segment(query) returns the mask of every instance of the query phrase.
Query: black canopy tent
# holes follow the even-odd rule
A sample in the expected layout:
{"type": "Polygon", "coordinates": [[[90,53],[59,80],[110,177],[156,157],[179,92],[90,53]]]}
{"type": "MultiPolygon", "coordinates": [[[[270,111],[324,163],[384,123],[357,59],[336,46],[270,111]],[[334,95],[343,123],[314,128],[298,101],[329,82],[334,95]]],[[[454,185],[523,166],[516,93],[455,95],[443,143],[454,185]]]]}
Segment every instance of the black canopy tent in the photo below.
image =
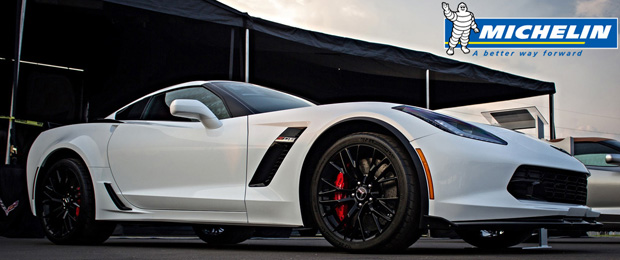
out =
{"type": "MultiPolygon", "coordinates": [[[[28,0],[26,7],[19,75],[15,80],[12,75],[16,64],[13,60],[20,56],[16,48],[22,0],[0,2],[0,11],[8,22],[0,26],[1,33],[16,37],[6,37],[0,43],[0,80],[3,99],[11,95],[11,83],[18,79],[13,116],[17,118],[65,124],[80,122],[105,116],[120,106],[156,89],[184,81],[202,79],[226,79],[253,82],[302,96],[319,103],[328,103],[354,101],[387,101],[414,105],[436,109],[556,93],[554,84],[531,79],[422,52],[346,38],[296,28],[253,17],[212,0],[191,0],[177,1],[153,0],[28,0]]],[[[21,148],[27,150],[28,144],[37,134],[28,134],[28,126],[16,126],[16,133],[30,136],[21,148]]],[[[9,108],[4,105],[0,115],[9,115],[9,108]]]]}

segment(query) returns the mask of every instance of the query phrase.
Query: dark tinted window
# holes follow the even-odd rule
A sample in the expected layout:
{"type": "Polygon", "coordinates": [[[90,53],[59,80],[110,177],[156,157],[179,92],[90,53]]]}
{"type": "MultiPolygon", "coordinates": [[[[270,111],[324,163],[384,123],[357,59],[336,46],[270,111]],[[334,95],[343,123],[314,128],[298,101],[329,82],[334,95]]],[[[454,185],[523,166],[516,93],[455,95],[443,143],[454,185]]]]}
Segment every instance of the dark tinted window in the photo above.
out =
{"type": "Polygon", "coordinates": [[[141,119],[144,109],[149,100],[149,98],[145,98],[127,107],[121,111],[118,112],[115,117],[116,120],[137,120],[141,119]]]}
{"type": "Polygon", "coordinates": [[[230,118],[230,116],[222,100],[210,91],[203,87],[195,87],[191,88],[186,88],[159,94],[153,97],[149,103],[143,116],[143,120],[154,120],[177,121],[191,121],[188,119],[177,117],[170,114],[170,104],[177,99],[191,99],[200,101],[204,104],[220,119],[230,118]]]}
{"type": "Polygon", "coordinates": [[[283,110],[311,106],[314,105],[310,102],[295,96],[252,84],[236,82],[216,82],[215,85],[226,91],[249,107],[254,113],[260,113],[283,110]]]}
{"type": "Polygon", "coordinates": [[[165,102],[165,94],[159,94],[154,96],[149,103],[142,119],[145,120],[153,120],[174,121],[190,121],[189,119],[176,117],[171,114],[168,106],[165,102]]]}
{"type": "Polygon", "coordinates": [[[584,164],[588,166],[615,167],[618,167],[612,164],[608,164],[605,159],[607,154],[620,154],[620,142],[613,140],[607,140],[600,142],[576,142],[574,147],[575,157],[584,164]]]}
{"type": "Polygon", "coordinates": [[[575,155],[588,154],[615,154],[620,153],[620,149],[619,148],[615,148],[611,145],[607,145],[599,142],[584,142],[580,143],[575,143],[575,147],[574,149],[575,155]]]}

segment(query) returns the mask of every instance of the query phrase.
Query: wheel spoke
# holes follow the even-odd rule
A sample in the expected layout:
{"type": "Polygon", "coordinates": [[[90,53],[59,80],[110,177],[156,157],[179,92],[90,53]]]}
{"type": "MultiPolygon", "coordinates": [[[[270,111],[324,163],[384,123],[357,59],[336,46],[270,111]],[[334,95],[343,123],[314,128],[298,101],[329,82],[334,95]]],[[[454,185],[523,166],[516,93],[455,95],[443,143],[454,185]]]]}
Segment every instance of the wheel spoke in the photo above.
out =
{"type": "Polygon", "coordinates": [[[393,221],[392,220],[390,217],[386,216],[374,209],[375,208],[370,207],[370,210],[373,215],[376,215],[381,218],[389,222],[393,221]]]}
{"type": "Polygon", "coordinates": [[[323,178],[321,178],[321,181],[326,184],[332,188],[334,190],[322,191],[317,194],[322,195],[323,195],[335,192],[353,192],[353,190],[351,189],[342,189],[337,187],[333,184],[329,182],[323,178]]]}
{"type": "Polygon", "coordinates": [[[359,229],[361,236],[362,241],[366,241],[366,235],[363,227],[363,223],[360,217],[361,217],[362,214],[364,209],[367,205],[368,204],[363,204],[357,213],[355,218],[357,223],[359,224],[359,229]]]}
{"type": "Polygon", "coordinates": [[[391,162],[390,164],[381,164],[380,166],[375,173],[375,180],[380,180],[384,178],[384,175],[389,171],[385,171],[391,166],[391,162]]]}
{"type": "Polygon", "coordinates": [[[353,192],[353,190],[351,189],[334,189],[332,190],[322,191],[317,194],[321,195],[325,195],[334,193],[338,192],[342,192],[347,193],[353,192]]]}
{"type": "Polygon", "coordinates": [[[348,218],[352,219],[352,216],[357,213],[357,212],[359,208],[357,204],[354,204],[348,212],[347,215],[348,218]]]}
{"type": "Polygon", "coordinates": [[[337,165],[332,161],[330,161],[329,164],[331,165],[335,168],[340,172],[343,172],[344,174],[344,169],[337,165]]]}
{"type": "Polygon", "coordinates": [[[338,200],[320,200],[319,203],[323,204],[327,204],[344,203],[354,201],[354,198],[349,197],[338,200]]]}
{"type": "Polygon", "coordinates": [[[345,171],[342,171],[343,173],[348,174],[346,164],[344,161],[344,159],[342,155],[342,151],[338,153],[339,156],[342,164],[343,166],[343,168],[341,168],[345,171]]]}
{"type": "Polygon", "coordinates": [[[371,214],[372,217],[378,232],[380,233],[378,234],[382,234],[383,232],[383,230],[381,226],[377,217],[373,214],[371,214]]]}
{"type": "Polygon", "coordinates": [[[359,214],[358,212],[357,219],[358,224],[359,222],[359,228],[362,240],[362,241],[366,241],[365,231],[364,230],[361,219],[360,220],[361,213],[361,209],[359,214]]]}
{"type": "Polygon", "coordinates": [[[378,198],[376,199],[380,201],[393,200],[397,200],[400,198],[396,197],[392,197],[388,198],[378,198]]]}
{"type": "Polygon", "coordinates": [[[44,191],[43,194],[50,199],[48,201],[50,200],[57,203],[62,203],[62,199],[60,199],[60,195],[59,194],[55,194],[58,196],[53,196],[48,192],[50,191],[44,191]]]}
{"type": "Polygon", "coordinates": [[[59,170],[56,171],[57,183],[60,184],[62,183],[60,172],[59,170]]]}
{"type": "Polygon", "coordinates": [[[387,210],[390,214],[394,215],[395,213],[395,211],[389,207],[388,206],[386,203],[380,200],[378,200],[378,204],[380,205],[387,210]]]}
{"type": "Polygon", "coordinates": [[[376,181],[379,183],[383,183],[391,181],[397,180],[397,177],[391,177],[389,178],[384,178],[380,180],[376,181]]]}
{"type": "Polygon", "coordinates": [[[357,167],[356,161],[354,160],[353,159],[350,152],[348,148],[346,148],[344,149],[346,153],[348,158],[352,164],[352,167],[355,168],[357,167]]]}
{"type": "Polygon", "coordinates": [[[333,184],[323,178],[321,178],[321,181],[331,187],[337,190],[340,188],[337,187],[333,184]]]}

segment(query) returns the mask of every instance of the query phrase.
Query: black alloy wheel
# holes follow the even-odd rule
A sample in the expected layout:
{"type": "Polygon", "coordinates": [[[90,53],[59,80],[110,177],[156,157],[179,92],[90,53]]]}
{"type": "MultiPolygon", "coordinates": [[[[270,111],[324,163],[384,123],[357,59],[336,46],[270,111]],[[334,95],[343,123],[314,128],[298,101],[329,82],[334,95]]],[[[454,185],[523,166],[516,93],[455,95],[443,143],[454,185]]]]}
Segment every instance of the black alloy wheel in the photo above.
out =
{"type": "Polygon", "coordinates": [[[327,150],[319,162],[311,184],[313,214],[321,232],[329,242],[338,247],[353,251],[379,250],[383,251],[404,249],[416,241],[420,234],[418,229],[420,205],[420,199],[416,176],[407,153],[395,139],[389,136],[371,133],[357,133],[340,139],[327,150]]]}
{"type": "Polygon", "coordinates": [[[42,223],[46,235],[49,240],[57,244],[95,244],[104,242],[114,230],[115,224],[113,223],[95,221],[94,195],[90,176],[87,170],[80,161],[73,159],[64,159],[55,163],[40,177],[35,196],[36,212],[42,223]]]}

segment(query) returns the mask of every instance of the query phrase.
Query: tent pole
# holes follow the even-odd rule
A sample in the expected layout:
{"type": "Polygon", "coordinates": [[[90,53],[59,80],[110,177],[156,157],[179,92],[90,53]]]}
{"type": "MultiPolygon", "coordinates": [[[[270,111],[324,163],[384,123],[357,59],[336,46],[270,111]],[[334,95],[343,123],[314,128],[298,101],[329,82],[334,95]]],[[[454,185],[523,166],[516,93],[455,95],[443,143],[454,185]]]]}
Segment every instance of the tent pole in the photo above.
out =
{"type": "Polygon", "coordinates": [[[249,84],[249,41],[250,33],[249,29],[246,29],[245,38],[245,82],[248,82],[249,84]]]}
{"type": "Polygon", "coordinates": [[[11,136],[11,131],[14,127],[14,121],[12,118],[14,117],[15,97],[17,90],[18,85],[19,73],[21,58],[21,52],[23,31],[26,6],[26,0],[21,0],[19,23],[17,24],[18,28],[16,28],[16,41],[14,61],[14,69],[12,90],[9,117],[10,117],[8,129],[7,133],[6,150],[5,162],[7,165],[10,164],[10,152],[11,142],[10,144],[11,136]]]}
{"type": "Polygon", "coordinates": [[[430,80],[429,76],[430,74],[428,68],[426,71],[426,108],[429,109],[430,109],[430,80]]]}
{"type": "Polygon", "coordinates": [[[549,105],[550,131],[550,138],[551,140],[556,139],[555,124],[554,119],[555,121],[554,106],[554,94],[549,94],[549,105]]]}
{"type": "Polygon", "coordinates": [[[234,50],[235,32],[235,27],[231,28],[231,35],[230,46],[229,65],[229,80],[232,80],[233,78],[233,70],[234,66],[233,62],[234,54],[234,50]]]}

